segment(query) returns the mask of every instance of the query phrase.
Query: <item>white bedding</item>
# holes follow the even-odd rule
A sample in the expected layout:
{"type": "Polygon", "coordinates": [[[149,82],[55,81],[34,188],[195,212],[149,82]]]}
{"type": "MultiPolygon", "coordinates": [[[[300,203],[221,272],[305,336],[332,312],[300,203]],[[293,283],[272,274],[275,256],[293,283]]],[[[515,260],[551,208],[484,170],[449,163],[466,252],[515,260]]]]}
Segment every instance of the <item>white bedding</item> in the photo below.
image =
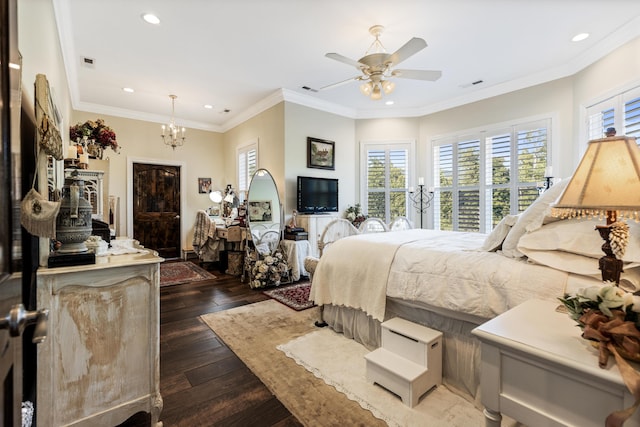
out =
{"type": "Polygon", "coordinates": [[[361,309],[379,321],[384,320],[387,279],[396,252],[402,245],[420,238],[413,230],[391,232],[364,234],[347,237],[337,241],[327,248],[316,268],[313,278],[310,299],[319,305],[326,304],[334,304],[361,309]],[[361,291],[366,286],[366,292],[361,291]]]}
{"type": "Polygon", "coordinates": [[[391,297],[420,302],[445,309],[489,319],[531,298],[554,300],[563,295],[569,282],[569,273],[529,263],[525,260],[506,257],[496,252],[479,251],[487,235],[476,233],[454,232],[433,232],[429,230],[413,230],[425,238],[402,246],[397,252],[389,274],[386,294],[391,297]]]}
{"type": "Polygon", "coordinates": [[[312,284],[311,297],[317,304],[332,304],[361,309],[375,319],[383,320],[386,296],[420,302],[451,311],[489,319],[531,298],[555,300],[571,288],[572,282],[581,287],[586,285],[592,280],[595,285],[599,280],[581,277],[577,280],[566,272],[528,262],[524,259],[509,258],[499,253],[479,250],[486,238],[486,234],[415,229],[349,237],[334,243],[332,250],[325,253],[318,264],[312,284]]]}

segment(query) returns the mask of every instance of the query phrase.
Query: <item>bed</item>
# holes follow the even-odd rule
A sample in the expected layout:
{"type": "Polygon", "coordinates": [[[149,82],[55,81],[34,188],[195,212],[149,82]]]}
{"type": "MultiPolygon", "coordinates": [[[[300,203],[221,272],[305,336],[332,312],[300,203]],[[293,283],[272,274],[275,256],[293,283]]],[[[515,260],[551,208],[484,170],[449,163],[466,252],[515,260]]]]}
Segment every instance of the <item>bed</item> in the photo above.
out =
{"type": "MultiPolygon", "coordinates": [[[[398,316],[442,331],[444,336],[443,380],[448,386],[473,399],[479,400],[479,343],[470,333],[473,328],[529,299],[552,300],[583,287],[602,285],[598,264],[602,242],[594,227],[600,220],[557,220],[549,216],[549,207],[563,191],[563,185],[557,185],[545,193],[521,215],[505,217],[490,234],[451,232],[417,229],[350,236],[333,243],[320,259],[313,276],[310,298],[322,307],[323,319],[331,328],[374,349],[380,345],[380,322],[398,316]]],[[[625,257],[625,270],[620,285],[637,289],[640,260],[640,227],[630,224],[632,236],[625,257]]]]}

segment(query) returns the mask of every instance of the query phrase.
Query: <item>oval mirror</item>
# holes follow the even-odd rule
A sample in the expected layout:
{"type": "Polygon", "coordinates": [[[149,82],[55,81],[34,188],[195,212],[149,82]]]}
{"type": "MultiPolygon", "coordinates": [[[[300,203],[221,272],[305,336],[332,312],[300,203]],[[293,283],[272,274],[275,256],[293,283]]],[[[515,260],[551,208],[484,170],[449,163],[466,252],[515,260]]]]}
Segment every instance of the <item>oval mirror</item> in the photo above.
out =
{"type": "Polygon", "coordinates": [[[279,245],[282,227],[281,220],[281,206],[277,187],[273,178],[267,169],[258,169],[254,174],[250,184],[247,200],[247,217],[252,238],[256,247],[262,255],[267,254],[273,254],[279,245]]]}

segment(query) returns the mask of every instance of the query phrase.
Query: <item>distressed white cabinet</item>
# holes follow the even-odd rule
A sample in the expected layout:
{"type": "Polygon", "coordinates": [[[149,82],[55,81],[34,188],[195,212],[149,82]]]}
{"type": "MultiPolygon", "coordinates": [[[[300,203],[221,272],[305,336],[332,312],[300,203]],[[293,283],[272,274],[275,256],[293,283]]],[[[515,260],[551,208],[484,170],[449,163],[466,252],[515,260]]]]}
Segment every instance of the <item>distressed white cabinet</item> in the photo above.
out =
{"type": "Polygon", "coordinates": [[[331,221],[338,218],[338,214],[323,214],[309,215],[297,214],[297,226],[305,229],[308,233],[308,239],[310,246],[310,256],[319,257],[319,252],[318,243],[325,228],[331,221]]]}
{"type": "Polygon", "coordinates": [[[37,349],[38,374],[37,381],[37,424],[44,426],[111,426],[120,424],[138,412],[150,413],[152,426],[160,426],[159,417],[162,407],[159,382],[159,265],[163,260],[153,251],[138,254],[98,257],[95,265],[38,269],[38,308],[49,308],[48,337],[37,349]]]}

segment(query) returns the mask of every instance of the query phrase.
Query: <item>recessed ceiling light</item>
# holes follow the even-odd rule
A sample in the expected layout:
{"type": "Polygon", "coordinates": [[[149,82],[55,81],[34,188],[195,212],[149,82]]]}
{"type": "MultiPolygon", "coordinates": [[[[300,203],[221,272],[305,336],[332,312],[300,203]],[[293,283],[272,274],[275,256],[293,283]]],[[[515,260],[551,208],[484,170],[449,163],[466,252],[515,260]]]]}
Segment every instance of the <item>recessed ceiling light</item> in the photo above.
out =
{"type": "Polygon", "coordinates": [[[129,93],[133,93],[134,91],[134,89],[129,87],[126,87],[122,88],[123,91],[129,93]]]}
{"type": "Polygon", "coordinates": [[[394,103],[394,101],[390,100],[388,101],[386,101],[385,104],[388,105],[393,105],[394,103]]]}
{"type": "Polygon", "coordinates": [[[589,37],[589,33],[580,33],[576,35],[571,39],[574,42],[576,42],[584,40],[588,38],[589,37]]]}
{"type": "Polygon", "coordinates": [[[213,109],[213,105],[207,104],[205,104],[204,107],[206,109],[213,109]]]}
{"type": "Polygon", "coordinates": [[[156,15],[149,13],[144,13],[146,14],[142,14],[142,19],[147,23],[156,25],[160,24],[160,20],[156,15]]]}

